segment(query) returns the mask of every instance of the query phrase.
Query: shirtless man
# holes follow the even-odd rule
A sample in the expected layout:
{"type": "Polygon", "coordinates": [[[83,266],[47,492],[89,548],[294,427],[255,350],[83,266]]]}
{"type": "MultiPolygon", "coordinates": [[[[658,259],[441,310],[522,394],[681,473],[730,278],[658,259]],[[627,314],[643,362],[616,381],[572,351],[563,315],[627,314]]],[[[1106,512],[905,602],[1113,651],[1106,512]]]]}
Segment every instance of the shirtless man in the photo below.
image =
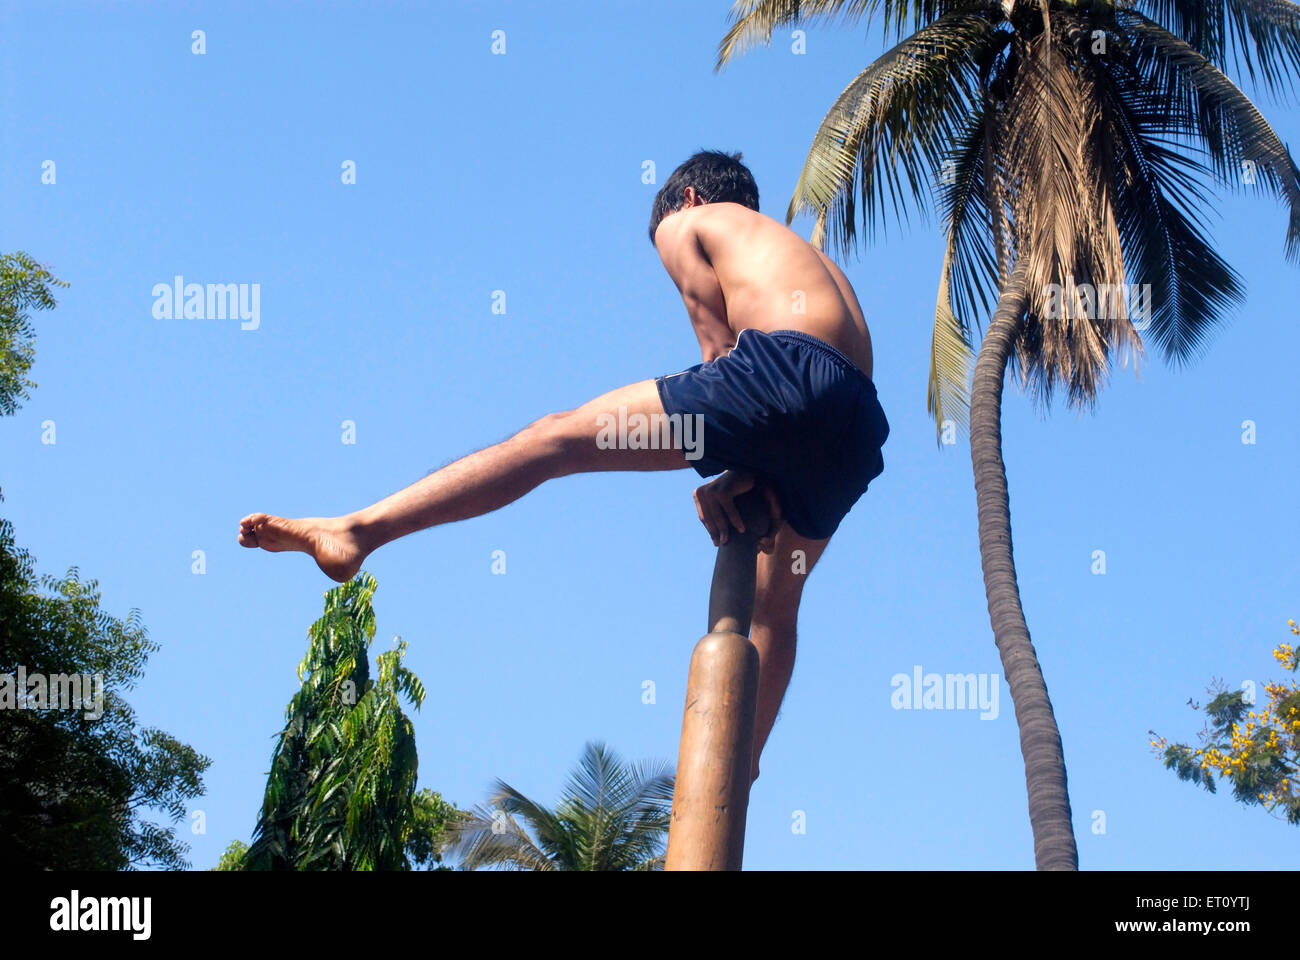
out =
{"type": "Polygon", "coordinates": [[[680,292],[701,347],[703,362],[680,373],[643,381],[611,391],[573,410],[546,415],[503,442],[469,455],[368,507],[342,517],[289,519],[257,512],[242,518],[238,540],[245,547],[309,553],[328,576],[342,583],[356,574],[371,551],[395,539],[433,526],[475,517],[505,506],[549,479],[582,472],[671,470],[691,466],[703,477],[721,475],[695,491],[696,512],[716,545],[726,541],[730,525],[743,530],[734,499],[755,487],[765,493],[774,522],[761,544],[750,638],[760,655],[760,677],[752,774],[757,779],[760,757],[791,677],[795,655],[797,614],[804,583],[843,517],[884,467],[880,452],[889,428],[872,383],[872,346],[860,306],[844,274],[829,258],[780,223],[758,212],[758,187],[739,157],[705,150],[682,164],[659,191],[652,210],[650,237],[680,292]],[[702,416],[701,444],[690,460],[683,448],[619,449],[606,442],[610,417],[645,415],[655,424],[665,413],[702,416]]]}

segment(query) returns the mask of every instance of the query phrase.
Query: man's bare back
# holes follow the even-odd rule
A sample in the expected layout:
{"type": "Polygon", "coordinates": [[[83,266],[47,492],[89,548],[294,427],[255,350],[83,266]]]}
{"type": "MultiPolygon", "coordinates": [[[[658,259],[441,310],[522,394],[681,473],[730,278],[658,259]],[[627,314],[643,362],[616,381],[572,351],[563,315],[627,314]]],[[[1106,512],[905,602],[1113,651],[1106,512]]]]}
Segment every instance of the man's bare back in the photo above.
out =
{"type": "Polygon", "coordinates": [[[824,254],[778,221],[735,202],[695,203],[663,218],[654,238],[665,267],[681,292],[706,361],[727,354],[745,328],[768,332],[794,329],[832,344],[869,377],[874,373],[870,335],[859,303],[844,273],[824,254]]]}

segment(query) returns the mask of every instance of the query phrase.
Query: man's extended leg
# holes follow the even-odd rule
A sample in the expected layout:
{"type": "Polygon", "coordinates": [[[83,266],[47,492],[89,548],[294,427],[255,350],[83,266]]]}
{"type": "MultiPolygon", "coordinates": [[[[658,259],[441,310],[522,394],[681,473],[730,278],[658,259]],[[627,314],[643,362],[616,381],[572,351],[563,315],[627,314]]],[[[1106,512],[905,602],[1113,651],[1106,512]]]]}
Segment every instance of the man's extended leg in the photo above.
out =
{"type": "Polygon", "coordinates": [[[550,478],[582,472],[670,470],[688,466],[682,449],[604,449],[596,443],[602,429],[601,414],[652,415],[665,413],[654,380],[645,380],[604,394],[574,410],[551,414],[533,423],[506,440],[462,458],[369,507],[343,517],[290,519],[255,512],[241,519],[240,544],[274,551],[297,551],[311,554],[325,573],[341,583],[356,575],[367,555],[381,545],[427,527],[478,516],[511,503],[550,478]]]}
{"type": "Polygon", "coordinates": [[[824,551],[830,540],[811,540],[801,537],[786,525],[778,532],[773,553],[758,555],[755,603],[750,639],[759,652],[760,671],[751,778],[758,779],[760,756],[774,724],[792,674],[795,659],[797,615],[805,582],[813,567],[824,551]]]}

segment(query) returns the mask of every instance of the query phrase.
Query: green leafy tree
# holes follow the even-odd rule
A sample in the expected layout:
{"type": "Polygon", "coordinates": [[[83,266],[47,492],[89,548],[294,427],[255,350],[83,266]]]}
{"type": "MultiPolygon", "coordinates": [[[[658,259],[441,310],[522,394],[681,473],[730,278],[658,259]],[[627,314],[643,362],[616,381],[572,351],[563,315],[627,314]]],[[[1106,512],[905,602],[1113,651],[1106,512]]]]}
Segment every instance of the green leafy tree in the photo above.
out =
{"type": "Polygon", "coordinates": [[[417,869],[442,870],[451,869],[442,863],[444,852],[450,842],[451,826],[469,815],[441,797],[440,793],[425,788],[418,791],[413,798],[414,817],[405,842],[406,855],[412,867],[417,869]]]}
{"type": "Polygon", "coordinates": [[[833,18],[844,24],[878,15],[894,46],[847,84],[816,132],[786,217],[808,210],[815,218],[812,243],[853,250],[858,220],[870,231],[933,196],[947,232],[933,331],[928,403],[939,431],[969,420],[981,555],[990,619],[1019,722],[1037,864],[1041,869],[1076,869],[1077,859],[1061,739],[1021,603],[1014,562],[1000,418],[1004,380],[1009,367],[1045,407],[1058,389],[1079,408],[1093,405],[1115,354],[1140,353],[1145,335],[1175,365],[1191,360],[1243,295],[1241,279],[1204,236],[1209,183],[1271,192],[1289,209],[1285,254],[1300,259],[1300,169],[1258,109],[1223,71],[1239,67],[1268,92],[1286,92],[1300,64],[1300,7],[1286,0],[887,0],[738,0],[717,58],[720,67],[782,26],[833,18]],[[973,340],[992,299],[997,303],[982,337],[971,379],[973,340]],[[1129,282],[1151,295],[1130,315],[1129,282]]]}
{"type": "MultiPolygon", "coordinates": [[[[186,814],[187,802],[203,793],[202,775],[211,761],[160,729],[140,727],[124,695],[143,674],[149,654],[156,650],[135,609],[122,621],[101,610],[97,581],[83,581],[74,567],[64,578],[35,577],[31,555],[15,547],[10,521],[0,519],[0,677],[15,678],[21,666],[29,677],[99,676],[102,682],[102,715],[95,717],[99,706],[84,704],[82,709],[23,709],[8,701],[0,711],[0,862],[16,867],[57,870],[117,870],[141,866],[184,869],[188,846],[177,838],[175,828],[149,820],[148,811],[160,811],[175,824],[186,814]]],[[[24,692],[6,686],[6,692],[20,698],[24,692]]]]}
{"type": "MultiPolygon", "coordinates": [[[[142,866],[178,869],[186,867],[188,846],[178,839],[175,828],[149,818],[154,811],[177,823],[185,814],[188,801],[203,793],[202,776],[211,761],[160,729],[139,726],[125,695],[142,676],[149,655],[159,647],[150,640],[135,609],[122,621],[101,610],[97,581],[83,581],[75,567],[62,578],[35,575],[32,555],[16,546],[11,523],[0,518],[0,863],[30,869],[119,870],[142,866]],[[56,709],[50,700],[54,683],[69,693],[73,676],[83,679],[81,709],[56,709]],[[25,689],[18,688],[20,670],[29,678],[25,689]]],[[[0,416],[13,414],[35,385],[27,377],[34,359],[34,334],[29,311],[55,307],[54,289],[68,286],[23,252],[0,255],[0,416]]]]}
{"type": "MultiPolygon", "coordinates": [[[[1235,799],[1248,806],[1259,805],[1271,814],[1294,825],[1300,825],[1300,683],[1294,681],[1265,684],[1268,703],[1257,710],[1244,689],[1228,690],[1219,680],[1207,691],[1213,696],[1204,706],[1207,724],[1198,735],[1200,746],[1196,748],[1186,743],[1172,743],[1155,733],[1151,747],[1181,780],[1201,785],[1212,794],[1217,792],[1216,777],[1230,784],[1235,799]]],[[[1289,643],[1281,643],[1273,652],[1274,659],[1293,673],[1300,669],[1300,652],[1289,643]]],[[[1292,634],[1300,633],[1293,619],[1288,623],[1292,634]]]]}
{"type": "Polygon", "coordinates": [[[214,870],[219,871],[239,871],[243,869],[244,858],[249,849],[248,844],[236,839],[227,847],[214,870]]]}
{"type": "Polygon", "coordinates": [[[58,279],[24,252],[0,255],[0,416],[12,415],[21,407],[21,401],[29,398],[29,390],[36,386],[27,376],[35,357],[35,332],[30,320],[30,310],[47,310],[55,307],[54,289],[68,287],[67,283],[58,279]]]}
{"type": "MultiPolygon", "coordinates": [[[[443,851],[448,841],[448,824],[466,815],[444,799],[436,792],[424,787],[413,796],[413,818],[405,843],[405,852],[412,869],[447,870],[452,869],[442,864],[443,851]]],[[[237,839],[231,843],[214,869],[218,871],[237,871],[246,869],[245,859],[250,847],[237,839]]]]}
{"type": "Polygon", "coordinates": [[[422,682],[402,664],[406,649],[404,641],[377,657],[378,679],[371,679],[368,652],[376,630],[372,599],[377,584],[372,575],[363,573],[325,594],[325,614],[310,627],[308,651],[297,671],[303,684],[286,709],[287,722],[277,743],[253,844],[243,859],[244,869],[349,870],[391,870],[438,862],[444,819],[452,809],[436,793],[416,793],[417,759],[413,726],[402,710],[403,699],[418,708],[426,695],[422,682]]]}
{"type": "Polygon", "coordinates": [[[588,743],[579,764],[564,788],[562,799],[553,810],[529,798],[499,779],[486,806],[477,807],[472,816],[451,825],[453,840],[448,851],[460,857],[462,869],[493,867],[514,870],[564,870],[597,871],[662,870],[671,810],[674,778],[663,764],[629,766],[601,743],[588,743]]]}

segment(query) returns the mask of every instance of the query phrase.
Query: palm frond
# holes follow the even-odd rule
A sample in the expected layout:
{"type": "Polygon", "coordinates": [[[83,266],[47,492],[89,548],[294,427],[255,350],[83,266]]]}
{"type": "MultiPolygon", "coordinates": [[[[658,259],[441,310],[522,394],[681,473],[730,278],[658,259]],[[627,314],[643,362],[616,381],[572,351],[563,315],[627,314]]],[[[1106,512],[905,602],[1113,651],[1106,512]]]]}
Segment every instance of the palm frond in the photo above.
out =
{"type": "Polygon", "coordinates": [[[824,233],[827,221],[832,242],[845,253],[853,247],[857,204],[862,204],[862,221],[873,231],[888,196],[900,221],[907,205],[914,204],[923,211],[935,171],[939,168],[961,117],[970,111],[976,61],[996,45],[995,30],[987,19],[972,13],[950,13],[893,47],[854,79],[833,103],[815,135],[787,212],[787,223],[802,209],[812,213],[824,233]],[[855,180],[860,186],[855,199],[855,180]]]}
{"type": "Polygon", "coordinates": [[[487,866],[503,866],[521,870],[542,871],[556,871],[557,866],[547,852],[537,845],[514,817],[500,810],[489,807],[476,807],[471,816],[448,825],[448,852],[459,857],[463,868],[472,870],[487,866]]]}
{"type": "Polygon", "coordinates": [[[1300,6],[1288,0],[1221,0],[1217,2],[1202,0],[1138,0],[1134,8],[1166,28],[1222,70],[1244,68],[1251,81],[1262,85],[1271,92],[1291,91],[1295,75],[1300,72],[1300,6]]]}
{"type": "Polygon", "coordinates": [[[1122,247],[1114,206],[1114,189],[1104,167],[1109,146],[1097,124],[1098,112],[1092,65],[1080,57],[1078,48],[1066,39],[1078,29],[1077,18],[1062,11],[1056,14],[1052,34],[1044,31],[1022,45],[1014,91],[1007,108],[1002,159],[1009,187],[1018,258],[1026,258],[1030,321],[1023,325],[1013,358],[1024,384],[1046,405],[1059,384],[1073,405],[1087,405],[1094,401],[1114,349],[1137,348],[1138,339],[1122,303],[1114,316],[1097,317],[1095,301],[1083,302],[1082,291],[1122,288],[1125,277],[1122,247]]]}
{"type": "Polygon", "coordinates": [[[969,119],[966,129],[954,145],[954,156],[948,158],[936,192],[938,205],[946,219],[947,239],[939,286],[932,340],[927,406],[936,424],[936,441],[941,443],[945,420],[966,426],[969,414],[969,387],[972,358],[971,325],[989,308],[984,291],[996,274],[986,229],[990,218],[986,205],[988,187],[985,181],[986,141],[986,119],[982,108],[969,119]]]}
{"type": "Polygon", "coordinates": [[[969,381],[973,355],[972,348],[963,326],[952,309],[950,289],[951,267],[955,242],[950,232],[941,272],[932,338],[927,408],[936,423],[936,442],[941,443],[945,421],[950,419],[964,427],[969,422],[969,381]]]}
{"type": "Polygon", "coordinates": [[[1243,163],[1249,163],[1255,185],[1269,190],[1290,209],[1284,244],[1286,258],[1300,263],[1300,171],[1289,151],[1255,105],[1222,71],[1200,55],[1195,48],[1135,11],[1119,11],[1116,17],[1133,39],[1131,54],[1134,67],[1152,88],[1159,91],[1183,133],[1197,140],[1209,151],[1212,168],[1219,181],[1236,187],[1243,186],[1243,163]]]}
{"type": "Polygon", "coordinates": [[[714,70],[721,70],[732,60],[756,46],[770,44],[775,31],[782,26],[809,25],[815,22],[833,22],[838,18],[840,26],[849,26],[865,20],[869,24],[878,12],[885,35],[900,38],[909,26],[915,30],[932,23],[944,14],[962,10],[997,10],[1001,5],[995,0],[736,0],[729,14],[730,26],[720,43],[714,70]]]}
{"type": "Polygon", "coordinates": [[[1212,247],[1197,225],[1198,212],[1207,208],[1207,196],[1199,182],[1211,173],[1203,164],[1180,150],[1166,136],[1173,124],[1168,98],[1147,74],[1116,56],[1098,79],[1103,124],[1109,129],[1114,151],[1116,202],[1129,276],[1150,315],[1140,317],[1144,337],[1156,341],[1166,358],[1175,363],[1187,362],[1205,346],[1213,327],[1224,319],[1228,310],[1245,298],[1240,278],[1212,247]],[[1149,284],[1150,296],[1141,293],[1149,284]]]}
{"type": "Polygon", "coordinates": [[[452,850],[464,856],[463,865],[470,869],[498,865],[521,869],[608,871],[662,868],[663,847],[669,823],[672,798],[672,776],[665,763],[628,765],[601,742],[588,742],[575,772],[570,776],[553,811],[499,780],[487,806],[449,832],[452,850]]]}
{"type": "Polygon", "coordinates": [[[736,0],[729,14],[730,26],[719,45],[714,71],[720,70],[732,60],[756,46],[769,44],[776,29],[787,24],[808,23],[818,19],[831,19],[838,14],[847,22],[858,20],[880,0],[736,0]]]}

